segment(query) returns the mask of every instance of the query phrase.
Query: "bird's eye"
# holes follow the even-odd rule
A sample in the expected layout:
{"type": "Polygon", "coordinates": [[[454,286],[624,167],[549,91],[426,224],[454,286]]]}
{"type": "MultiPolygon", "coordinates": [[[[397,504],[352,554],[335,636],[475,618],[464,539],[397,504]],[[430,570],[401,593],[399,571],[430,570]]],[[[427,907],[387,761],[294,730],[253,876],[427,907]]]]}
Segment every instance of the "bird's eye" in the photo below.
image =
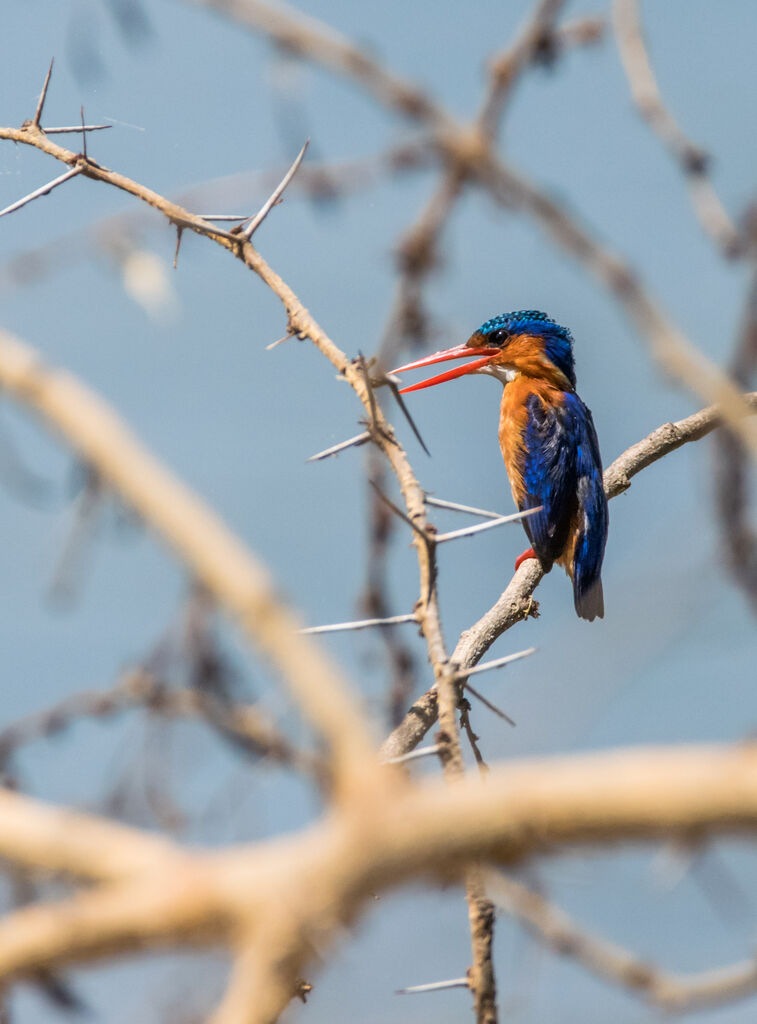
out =
{"type": "Polygon", "coordinates": [[[487,343],[499,347],[504,347],[510,338],[510,333],[504,328],[499,328],[492,332],[487,339],[487,343]]]}

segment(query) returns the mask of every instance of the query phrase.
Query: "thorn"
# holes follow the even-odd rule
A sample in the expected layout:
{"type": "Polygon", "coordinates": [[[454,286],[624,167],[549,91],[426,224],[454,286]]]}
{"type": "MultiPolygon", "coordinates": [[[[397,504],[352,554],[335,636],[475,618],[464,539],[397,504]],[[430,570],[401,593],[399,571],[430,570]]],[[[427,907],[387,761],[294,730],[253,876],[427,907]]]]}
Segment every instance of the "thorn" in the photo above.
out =
{"type": "Polygon", "coordinates": [[[294,336],[293,332],[288,332],[283,336],[275,341],[266,346],[266,351],[270,351],[277,347],[294,336]]]}
{"type": "Polygon", "coordinates": [[[54,58],[52,58],[46,75],[35,113],[32,121],[32,125],[40,130],[40,122],[54,64],[54,58]]]}
{"type": "Polygon", "coordinates": [[[196,214],[204,220],[211,221],[227,221],[231,222],[234,221],[243,222],[248,219],[247,215],[210,214],[196,214]]]}
{"type": "Polygon", "coordinates": [[[396,990],[396,994],[417,994],[455,988],[470,988],[468,978],[459,978],[444,981],[408,987],[402,989],[396,990]]]}
{"type": "Polygon", "coordinates": [[[428,544],[432,543],[435,539],[427,533],[410,519],[410,517],[406,514],[384,494],[373,479],[368,481],[374,489],[378,497],[400,518],[405,522],[428,544]]]}
{"type": "Polygon", "coordinates": [[[305,628],[299,630],[299,634],[306,634],[310,635],[344,631],[356,630],[373,627],[380,627],[413,622],[417,622],[415,613],[410,613],[391,617],[367,619],[305,628]]]}
{"type": "Polygon", "coordinates": [[[85,160],[87,159],[87,137],[85,129],[84,110],[83,105],[81,105],[80,110],[81,120],[81,124],[82,140],[83,148],[82,152],[85,160]]]}
{"type": "Polygon", "coordinates": [[[398,764],[421,758],[439,753],[442,749],[442,744],[436,744],[431,746],[420,748],[413,750],[408,753],[387,760],[385,763],[390,764],[398,764]]]}
{"type": "Polygon", "coordinates": [[[466,682],[464,688],[467,691],[474,697],[480,701],[484,706],[513,727],[516,727],[516,722],[497,706],[490,701],[482,694],[468,683],[466,682]]]}
{"type": "Polygon", "coordinates": [[[177,226],[177,233],[175,250],[173,262],[173,269],[177,269],[178,258],[184,229],[182,226],[177,226]]]}
{"type": "Polygon", "coordinates": [[[309,144],[308,138],[302,148],[282,180],[257,214],[251,220],[248,226],[240,233],[244,239],[249,240],[273,207],[281,201],[282,194],[296,173],[303,159],[309,144]]]}
{"type": "Polygon", "coordinates": [[[81,125],[49,128],[44,130],[45,135],[73,133],[90,132],[108,129],[113,126],[110,124],[104,124],[100,125],[81,125]]]}
{"type": "Polygon", "coordinates": [[[470,668],[462,669],[454,673],[454,680],[462,680],[466,679],[471,675],[480,673],[504,666],[508,664],[527,657],[535,653],[538,649],[534,647],[482,663],[470,668]]]}
{"type": "Polygon", "coordinates": [[[58,177],[2,210],[0,213],[0,217],[15,211],[32,201],[47,194],[59,185],[81,173],[82,168],[77,165],[58,177]]]}
{"type": "Polygon", "coordinates": [[[485,510],[459,503],[439,499],[430,495],[426,494],[425,499],[426,505],[463,512],[485,518],[496,519],[502,518],[503,514],[485,510]]]}
{"type": "Polygon", "coordinates": [[[419,430],[410,413],[399,390],[398,381],[393,375],[386,375],[386,381],[402,412],[410,426],[415,436],[426,455],[431,458],[431,454],[422,437],[419,430]]]}
{"type": "MultiPolygon", "coordinates": [[[[330,447],[309,457],[306,462],[318,461],[326,458],[350,447],[354,446],[357,447],[371,440],[370,432],[366,431],[362,433],[330,447]]],[[[272,344],[277,345],[286,338],[272,344]]]]}
{"type": "Polygon", "coordinates": [[[502,516],[484,523],[438,535],[435,542],[440,543],[456,539],[473,535],[503,524],[521,520],[541,510],[541,505],[537,508],[531,509],[506,516],[502,516]]]}

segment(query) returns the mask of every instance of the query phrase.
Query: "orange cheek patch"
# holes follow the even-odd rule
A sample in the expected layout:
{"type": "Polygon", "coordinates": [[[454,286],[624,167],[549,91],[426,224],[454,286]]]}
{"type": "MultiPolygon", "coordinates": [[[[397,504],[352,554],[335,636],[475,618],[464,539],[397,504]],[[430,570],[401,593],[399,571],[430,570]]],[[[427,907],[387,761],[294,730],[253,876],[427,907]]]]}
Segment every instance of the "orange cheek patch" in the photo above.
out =
{"type": "Polygon", "coordinates": [[[543,339],[530,335],[522,335],[513,339],[506,345],[501,354],[491,361],[496,364],[513,367],[522,373],[532,378],[544,380],[562,389],[570,386],[561,373],[544,354],[543,339]]]}

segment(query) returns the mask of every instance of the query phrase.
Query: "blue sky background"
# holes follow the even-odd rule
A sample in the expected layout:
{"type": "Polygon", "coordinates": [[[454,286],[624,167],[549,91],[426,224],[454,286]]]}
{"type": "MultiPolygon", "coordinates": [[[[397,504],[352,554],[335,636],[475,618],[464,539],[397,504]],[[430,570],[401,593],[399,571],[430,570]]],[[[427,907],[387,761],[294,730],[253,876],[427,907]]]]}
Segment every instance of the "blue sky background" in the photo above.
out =
{"type": "MultiPolygon", "coordinates": [[[[278,300],[226,253],[197,237],[184,237],[178,271],[170,269],[175,237],[162,221],[116,191],[78,179],[0,224],[0,323],[106,396],[150,447],[206,499],[265,561],[310,623],[352,618],[364,578],[366,527],[363,453],[354,450],[320,465],[305,465],[307,456],[356,432],[361,409],[318,352],[296,341],[264,351],[286,328],[278,300]],[[118,213],[139,214],[139,245],[156,262],[153,276],[168,297],[153,314],[127,294],[119,262],[81,232],[118,213]],[[21,286],[8,261],[41,248],[50,268],[21,286]]],[[[517,720],[515,731],[476,707],[475,724],[488,760],[643,743],[740,740],[757,727],[754,622],[725,572],[712,515],[713,448],[706,442],[687,447],[647,470],[613,503],[605,572],[606,620],[589,625],[575,618],[567,579],[553,572],[538,589],[542,615],[499,640],[496,655],[536,644],[539,655],[486,682],[486,692],[517,720]]],[[[314,155],[333,162],[371,155],[412,136],[412,129],[344,81],[315,67],[282,65],[267,43],[228,21],[176,0],[149,4],[149,33],[130,43],[103,2],[10,1],[0,15],[7,51],[0,68],[0,122],[14,126],[32,115],[49,58],[57,59],[44,122],[74,123],[83,102],[88,121],[112,121],[116,127],[89,140],[92,157],[167,195],[223,175],[277,169],[289,162],[308,132],[314,155]],[[282,119],[282,82],[299,98],[297,119],[282,119]]],[[[552,70],[531,70],[521,83],[503,134],[503,151],[632,262],[671,316],[714,361],[728,360],[745,300],[746,270],[723,262],[695,221],[678,171],[634,111],[610,33],[599,46],[571,53],[552,70]]],[[[178,614],[186,589],[186,575],[155,540],[109,511],[83,553],[75,601],[50,603],[49,583],[69,528],[76,477],[69,452],[4,402],[0,426],[32,471],[50,482],[39,502],[22,501],[8,484],[0,493],[3,684],[2,724],[87,688],[105,687],[148,652],[178,614]]],[[[528,222],[471,193],[457,207],[444,238],[445,264],[426,290],[440,332],[428,348],[465,338],[484,319],[513,308],[543,308],[575,333],[579,392],[593,411],[606,464],[660,423],[698,409],[702,403],[661,376],[617,305],[528,222]]],[[[31,745],[17,763],[24,785],[45,798],[96,808],[115,789],[128,792],[127,818],[152,823],[139,793],[158,744],[192,839],[220,842],[297,828],[318,810],[310,788],[267,768],[243,765],[197,726],[162,733],[133,716],[114,724],[80,723],[59,741],[31,745]]],[[[557,902],[584,924],[675,971],[701,970],[750,955],[755,943],[757,860],[750,844],[725,843],[703,853],[676,885],[654,849],[559,859],[533,869],[557,902]]],[[[435,187],[433,171],[398,176],[324,206],[290,192],[257,235],[258,247],[343,350],[371,352],[380,339],[394,289],[392,246],[435,187]]],[[[652,56],[666,102],[691,138],[714,153],[714,181],[727,208],[737,217],[753,196],[757,148],[754,120],[756,7],[745,0],[720,6],[695,0],[644,5],[652,56]]],[[[399,998],[395,988],[463,974],[469,960],[466,912],[461,894],[414,891],[384,897],[316,980],[303,1020],[417,1021],[466,1019],[467,992],[399,998]]],[[[303,6],[427,88],[462,119],[478,109],[487,56],[506,45],[530,4],[321,0],[303,6]]],[[[442,497],[509,512],[511,500],[496,439],[498,391],[487,379],[466,379],[410,397],[412,409],[434,456],[429,460],[399,424],[424,487],[442,497]]],[[[653,1011],[536,947],[506,920],[499,921],[496,956],[502,1006],[518,1024],[650,1020],[653,1011]]],[[[169,957],[73,973],[98,1020],[162,1020],[184,1008],[210,1006],[223,977],[219,962],[169,957]]],[[[441,553],[441,591],[448,644],[495,601],[525,544],[519,525],[446,546],[441,553]]],[[[386,679],[379,645],[371,636],[355,634],[327,641],[364,692],[381,738],[386,679]]],[[[61,172],[52,161],[29,148],[0,145],[0,208],[61,172]]],[[[244,684],[297,736],[300,726],[273,682],[227,629],[224,642],[244,684]]],[[[410,611],[417,594],[416,567],[401,527],[395,536],[391,577],[394,611],[410,611]]],[[[697,1015],[706,1024],[752,1021],[754,1001],[697,1015]]],[[[34,992],[15,1000],[21,1024],[49,1020],[49,1009],[34,992]]],[[[227,196],[232,212],[254,211],[267,193],[254,184],[227,196]]],[[[607,11],[605,3],[569,4],[568,15],[607,11]]],[[[450,513],[439,524],[463,525],[450,513]]]]}

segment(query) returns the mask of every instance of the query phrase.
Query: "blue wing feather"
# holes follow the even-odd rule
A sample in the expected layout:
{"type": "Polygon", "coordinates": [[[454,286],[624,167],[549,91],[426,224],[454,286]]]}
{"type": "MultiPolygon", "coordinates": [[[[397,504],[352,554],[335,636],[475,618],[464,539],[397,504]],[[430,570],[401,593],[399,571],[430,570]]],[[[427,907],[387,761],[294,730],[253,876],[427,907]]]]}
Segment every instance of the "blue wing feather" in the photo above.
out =
{"type": "Polygon", "coordinates": [[[574,599],[577,612],[584,618],[591,619],[604,614],[604,606],[601,579],[601,571],[608,530],[608,507],[604,491],[601,456],[591,413],[575,395],[574,400],[580,407],[581,415],[577,417],[577,451],[576,472],[578,505],[580,513],[579,532],[574,553],[573,572],[574,599]]]}
{"type": "Polygon", "coordinates": [[[525,454],[523,473],[524,499],[522,509],[542,506],[542,510],[522,521],[537,555],[547,571],[562,553],[566,545],[571,519],[576,507],[575,471],[576,459],[576,448],[571,436],[572,420],[571,409],[566,405],[549,405],[534,393],[527,401],[528,417],[523,439],[525,454]]]}
{"type": "Polygon", "coordinates": [[[604,609],[600,574],[608,530],[608,511],[603,487],[601,456],[591,413],[575,393],[563,393],[560,404],[548,404],[534,393],[527,401],[528,416],[524,437],[525,456],[523,469],[524,499],[522,508],[543,506],[542,511],[524,520],[524,526],[537,555],[547,570],[562,555],[568,542],[572,523],[578,522],[578,530],[572,572],[575,604],[578,614],[589,620],[603,615],[604,609]]]}

